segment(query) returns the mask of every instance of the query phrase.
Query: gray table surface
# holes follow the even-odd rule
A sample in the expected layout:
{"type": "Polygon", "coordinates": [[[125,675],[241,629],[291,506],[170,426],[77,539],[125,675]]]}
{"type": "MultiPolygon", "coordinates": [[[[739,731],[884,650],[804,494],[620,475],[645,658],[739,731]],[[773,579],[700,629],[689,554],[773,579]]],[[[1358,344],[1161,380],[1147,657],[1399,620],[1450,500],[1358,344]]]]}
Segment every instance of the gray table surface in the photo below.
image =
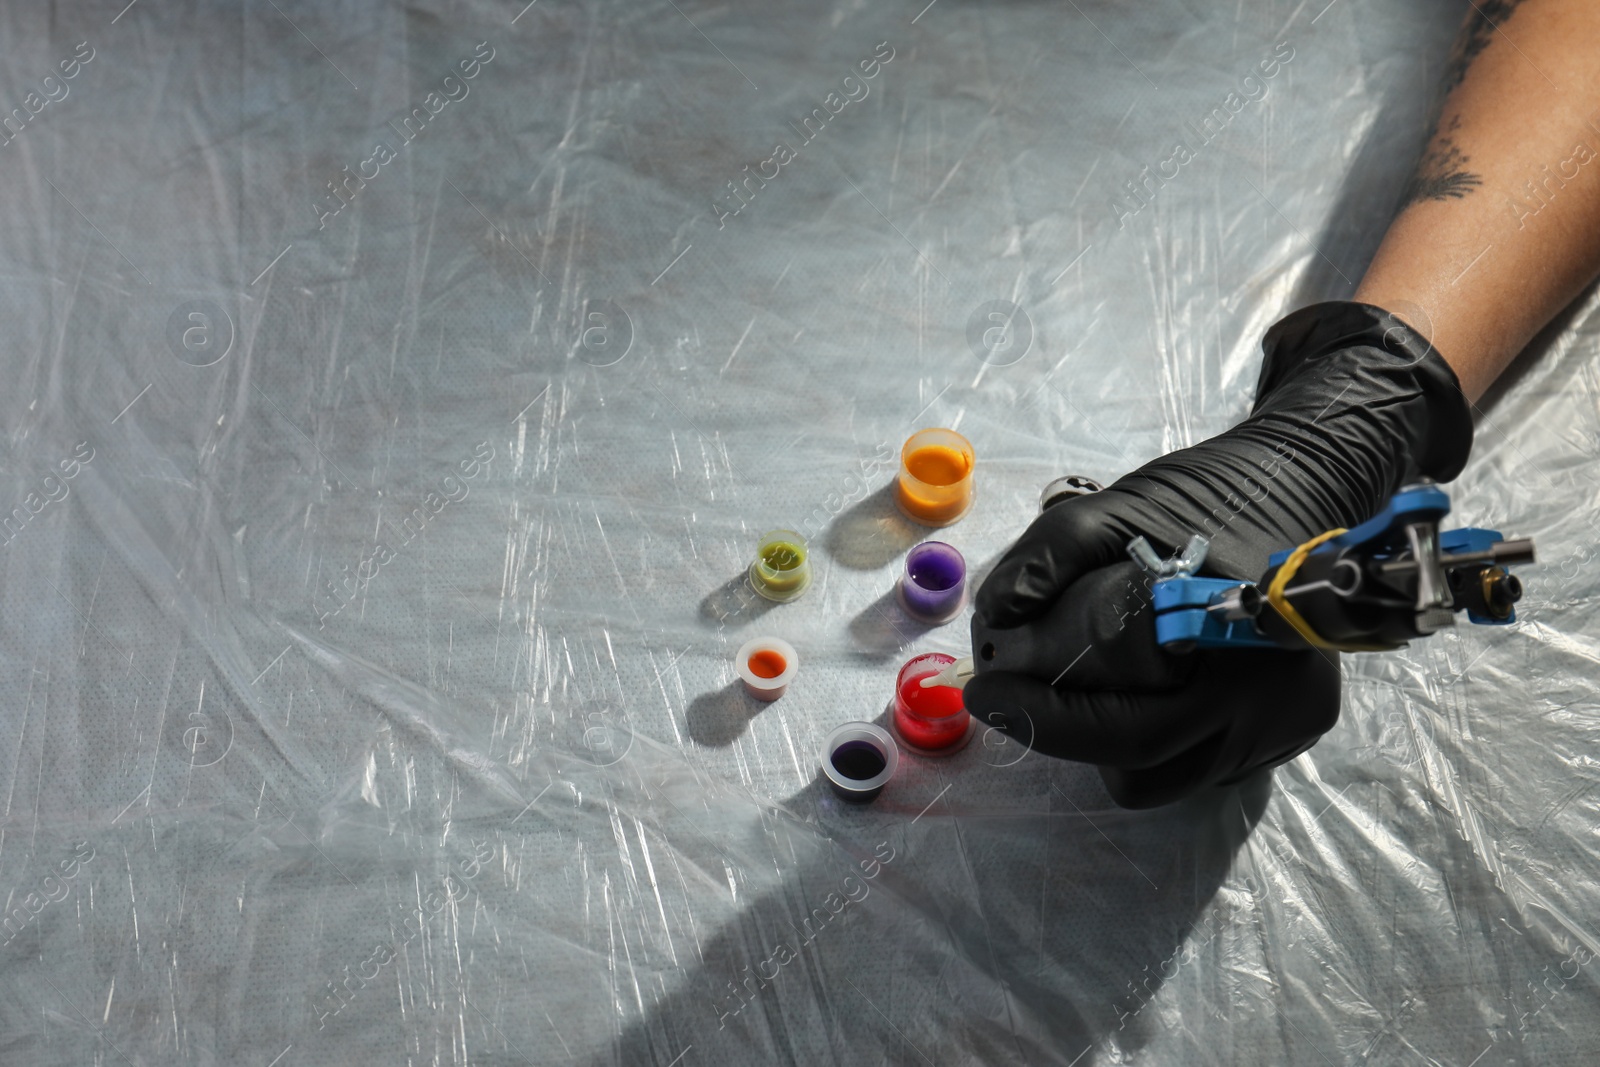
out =
{"type": "Polygon", "coordinates": [[[876,805],[847,810],[816,784],[817,746],[837,723],[881,716],[896,666],[915,650],[961,651],[965,621],[928,629],[901,617],[891,595],[905,549],[930,534],[899,519],[888,493],[895,450],[919,426],[956,427],[977,449],[978,506],[944,534],[981,574],[1032,516],[1040,486],[1062,472],[1110,479],[1151,457],[1226,429],[1249,409],[1264,328],[1296,305],[1350,295],[1415,159],[1460,5],[1367,0],[768,3],[112,2],[0,9],[0,113],[17,107],[0,159],[4,547],[0,568],[0,1064],[328,1064],[1590,1064],[1600,1048],[1600,869],[1595,542],[1600,525],[1600,344],[1591,296],[1548,332],[1481,408],[1475,456],[1454,490],[1458,519],[1536,536],[1541,553],[1518,624],[1492,635],[1466,628],[1387,657],[1345,657],[1345,714],[1322,744],[1263,782],[1150,814],[1116,810],[1093,771],[981,739],[948,761],[909,759],[876,805]],[[742,573],[763,530],[810,523],[815,583],[803,600],[775,607],[741,594],[742,573]],[[738,690],[731,654],[759,633],[792,641],[802,669],[782,701],[757,706],[738,690]],[[1021,308],[1004,359],[968,339],[992,300],[1021,308]]]}

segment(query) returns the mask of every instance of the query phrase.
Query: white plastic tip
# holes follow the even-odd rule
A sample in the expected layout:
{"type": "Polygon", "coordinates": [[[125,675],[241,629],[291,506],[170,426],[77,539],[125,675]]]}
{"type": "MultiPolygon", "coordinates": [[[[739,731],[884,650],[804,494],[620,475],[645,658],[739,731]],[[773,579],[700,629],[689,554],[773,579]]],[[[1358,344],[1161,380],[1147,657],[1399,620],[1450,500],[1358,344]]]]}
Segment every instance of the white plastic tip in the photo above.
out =
{"type": "Polygon", "coordinates": [[[963,657],[954,661],[937,674],[920,679],[920,687],[946,686],[963,690],[966,683],[974,676],[975,670],[974,660],[970,657],[963,657]]]}

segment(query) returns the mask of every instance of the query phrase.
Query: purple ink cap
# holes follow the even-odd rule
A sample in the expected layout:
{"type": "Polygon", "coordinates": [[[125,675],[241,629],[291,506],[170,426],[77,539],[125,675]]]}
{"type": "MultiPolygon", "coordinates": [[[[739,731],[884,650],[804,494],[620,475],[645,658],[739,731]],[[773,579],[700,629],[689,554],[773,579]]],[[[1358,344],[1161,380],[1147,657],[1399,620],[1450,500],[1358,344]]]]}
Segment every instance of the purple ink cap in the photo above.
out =
{"type": "Polygon", "coordinates": [[[965,604],[966,565],[962,554],[951,545],[935,540],[916,545],[906,556],[905,574],[899,584],[899,601],[906,612],[914,618],[927,623],[942,623],[950,621],[960,614],[965,604]]]}

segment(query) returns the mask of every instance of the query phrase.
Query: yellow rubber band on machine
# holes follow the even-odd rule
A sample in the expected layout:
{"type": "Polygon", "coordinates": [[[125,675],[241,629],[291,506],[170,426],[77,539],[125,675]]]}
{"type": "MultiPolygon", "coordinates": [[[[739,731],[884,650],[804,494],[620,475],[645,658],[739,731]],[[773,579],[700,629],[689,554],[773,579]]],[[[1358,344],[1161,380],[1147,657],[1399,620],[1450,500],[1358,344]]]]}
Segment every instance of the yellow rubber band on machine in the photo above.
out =
{"type": "Polygon", "coordinates": [[[1313,647],[1345,652],[1368,651],[1387,651],[1389,646],[1372,645],[1336,644],[1322,638],[1289,602],[1285,594],[1286,588],[1311,552],[1324,543],[1346,532],[1346,528],[1336,528],[1323,533],[1300,545],[1291,552],[1280,567],[1266,590],[1266,596],[1270,605],[1313,647]]]}

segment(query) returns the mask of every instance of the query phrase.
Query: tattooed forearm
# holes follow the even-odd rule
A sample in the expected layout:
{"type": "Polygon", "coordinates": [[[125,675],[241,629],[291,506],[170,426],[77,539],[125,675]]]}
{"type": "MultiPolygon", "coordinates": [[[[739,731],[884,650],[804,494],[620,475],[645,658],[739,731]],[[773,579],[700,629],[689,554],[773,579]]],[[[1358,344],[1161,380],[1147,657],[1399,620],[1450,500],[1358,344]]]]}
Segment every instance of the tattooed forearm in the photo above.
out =
{"type": "Polygon", "coordinates": [[[1390,310],[1420,328],[1454,371],[1464,397],[1475,402],[1543,329],[1600,277],[1600,33],[1600,0],[1463,0],[1425,6],[1430,10],[1451,7],[1462,17],[1448,75],[1441,78],[1445,49],[1434,50],[1430,77],[1443,92],[1427,116],[1421,100],[1413,113],[1416,134],[1429,133],[1410,160],[1390,159],[1400,166],[1422,158],[1410,183],[1393,171],[1395,192],[1404,184],[1408,206],[1393,220],[1353,296],[1354,301],[1390,310]]]}
{"type": "MultiPolygon", "coordinates": [[[[1436,122],[1433,135],[1414,175],[1404,191],[1400,210],[1425,200],[1463,199],[1483,183],[1481,176],[1467,168],[1472,159],[1456,144],[1454,136],[1462,121],[1458,113],[1446,125],[1436,122]]],[[[1453,48],[1440,91],[1438,107],[1442,108],[1448,95],[1464,80],[1469,69],[1524,0],[1471,0],[1471,10],[1453,48]]]]}
{"type": "Polygon", "coordinates": [[[1471,160],[1455,143],[1452,136],[1460,124],[1460,117],[1456,116],[1447,127],[1437,133],[1424,154],[1402,198],[1402,209],[1423,200],[1461,199],[1482,183],[1481,176],[1466,169],[1471,160]]]}
{"type": "Polygon", "coordinates": [[[1524,0],[1472,0],[1472,9],[1456,42],[1447,68],[1442,91],[1447,94],[1463,80],[1471,64],[1490,42],[1500,27],[1524,0]]]}

